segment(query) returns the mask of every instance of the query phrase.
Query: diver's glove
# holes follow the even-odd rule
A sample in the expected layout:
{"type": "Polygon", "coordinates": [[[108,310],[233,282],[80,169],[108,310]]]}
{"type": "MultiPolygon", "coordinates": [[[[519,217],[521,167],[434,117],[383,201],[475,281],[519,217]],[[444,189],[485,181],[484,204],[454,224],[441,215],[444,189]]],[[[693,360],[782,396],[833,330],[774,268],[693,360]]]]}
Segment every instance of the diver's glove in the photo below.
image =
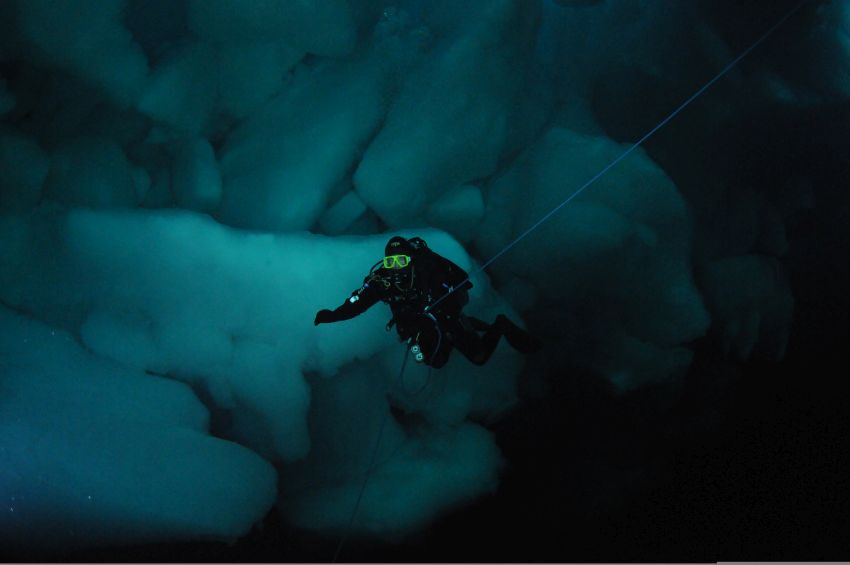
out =
{"type": "Polygon", "coordinates": [[[321,309],[316,315],[314,321],[314,325],[318,325],[324,323],[329,323],[334,321],[333,314],[332,310],[325,309],[321,309]]]}

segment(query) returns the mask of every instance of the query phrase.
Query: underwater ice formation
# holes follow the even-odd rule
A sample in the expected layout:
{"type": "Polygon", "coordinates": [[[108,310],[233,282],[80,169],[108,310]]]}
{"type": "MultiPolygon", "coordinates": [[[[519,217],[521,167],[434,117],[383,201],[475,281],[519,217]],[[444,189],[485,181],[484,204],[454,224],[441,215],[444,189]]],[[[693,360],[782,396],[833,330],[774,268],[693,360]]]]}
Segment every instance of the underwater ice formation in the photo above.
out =
{"type": "MultiPolygon", "coordinates": [[[[639,150],[597,182],[593,189],[579,195],[555,217],[528,235],[524,253],[511,254],[492,267],[505,280],[514,277],[530,282],[549,311],[569,312],[581,329],[580,335],[555,334],[563,353],[602,372],[619,388],[630,388],[659,379],[668,379],[686,368],[690,361],[690,351],[683,344],[705,333],[709,319],[691,273],[690,223],[684,202],[670,179],[639,150]]],[[[511,168],[487,187],[485,217],[477,244],[487,255],[493,255],[560,202],[571,193],[625,149],[605,138],[582,135],[554,127],[515,161],[511,168]]]]}
{"type": "Polygon", "coordinates": [[[186,385],[118,364],[85,350],[68,333],[25,318],[4,308],[0,309],[0,348],[2,376],[0,383],[0,477],[4,506],[0,526],[0,543],[7,549],[36,545],[43,549],[187,538],[234,538],[245,534],[273,504],[276,488],[276,470],[266,461],[247,448],[208,435],[209,412],[186,385]]]}
{"type": "Polygon", "coordinates": [[[394,538],[422,528],[440,514],[496,488],[504,463],[488,426],[516,404],[519,378],[539,381],[545,368],[585,368],[623,392],[675,379],[691,364],[691,342],[704,334],[738,357],[783,357],[794,304],[784,265],[789,244],[785,222],[805,200],[797,187],[783,195],[737,182],[730,165],[716,166],[710,157],[735,149],[715,135],[749,107],[786,104],[805,108],[847,99],[848,11],[842,2],[813,11],[811,33],[796,31],[805,51],[826,48],[833,73],[811,82],[809,73],[754,66],[737,69],[680,119],[698,151],[670,137],[635,152],[482,273],[476,270],[606,165],[741,50],[740,41],[704,3],[515,0],[360,2],[235,1],[18,1],[0,2],[0,498],[12,503],[0,522],[0,540],[33,540],[50,527],[57,547],[241,536],[275,504],[290,524],[336,535],[346,526],[382,423],[386,428],[354,532],[394,538]],[[489,320],[504,311],[547,337],[545,350],[529,362],[502,345],[486,367],[476,367],[458,355],[440,372],[410,365],[400,380],[401,345],[383,329],[389,315],[383,304],[347,323],[314,328],[313,313],[347,299],[395,233],[422,236],[438,251],[474,274],[469,312],[489,320]]]}

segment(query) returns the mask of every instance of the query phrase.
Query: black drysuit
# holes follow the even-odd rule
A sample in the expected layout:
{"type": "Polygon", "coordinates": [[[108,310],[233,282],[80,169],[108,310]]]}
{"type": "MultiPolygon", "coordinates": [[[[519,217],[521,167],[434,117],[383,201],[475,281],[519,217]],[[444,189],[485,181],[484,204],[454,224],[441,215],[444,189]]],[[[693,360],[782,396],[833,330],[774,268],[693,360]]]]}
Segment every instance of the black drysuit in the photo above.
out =
{"type": "Polygon", "coordinates": [[[473,363],[479,365],[486,363],[503,334],[515,349],[527,353],[537,349],[540,345],[537,341],[502,315],[498,316],[493,325],[462,313],[462,308],[468,301],[467,290],[472,287],[467,273],[453,262],[424,247],[415,253],[409,266],[403,269],[386,269],[378,263],[365,278],[363,283],[344,303],[334,310],[322,310],[317,314],[315,323],[330,323],[350,319],[364,312],[380,300],[390,305],[393,317],[387,325],[388,331],[394,324],[401,340],[410,340],[420,346],[425,357],[424,362],[438,369],[447,363],[452,348],[456,348],[473,363]],[[452,292],[453,287],[461,286],[452,292]]]}

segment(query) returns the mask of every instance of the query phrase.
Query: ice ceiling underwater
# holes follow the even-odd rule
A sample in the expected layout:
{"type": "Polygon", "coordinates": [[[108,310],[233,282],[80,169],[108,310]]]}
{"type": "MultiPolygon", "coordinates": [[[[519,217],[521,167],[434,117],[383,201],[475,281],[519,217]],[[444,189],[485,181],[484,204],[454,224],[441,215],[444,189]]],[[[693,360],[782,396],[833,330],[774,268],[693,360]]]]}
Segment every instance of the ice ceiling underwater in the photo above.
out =
{"type": "MultiPolygon", "coordinates": [[[[735,355],[783,356],[794,303],[780,261],[787,247],[784,220],[808,202],[804,183],[772,195],[694,170],[670,172],[664,159],[639,149],[486,272],[476,274],[468,312],[491,321],[499,311],[535,322],[547,335],[546,350],[528,364],[508,347],[500,347],[487,367],[475,367],[458,355],[440,372],[409,365],[402,383],[396,380],[402,348],[384,328],[389,312],[379,306],[344,324],[314,328],[314,311],[342,301],[378,259],[389,234],[420,235],[435,250],[471,272],[629,146],[636,132],[608,135],[622,101],[603,97],[638,76],[649,91],[689,73],[708,79],[734,51],[697,3],[488,0],[380,3],[345,0],[310,2],[208,0],[124,2],[27,0],[0,5],[0,496],[0,541],[7,547],[49,546],[57,549],[177,539],[232,539],[244,535],[275,506],[295,526],[336,534],[346,528],[380,426],[389,419],[353,532],[396,538],[421,528],[441,513],[496,489],[504,461],[487,426],[517,403],[517,379],[539,379],[543,367],[584,367],[622,391],[677,378],[693,357],[688,342],[710,333],[735,355]]],[[[742,110],[730,102],[738,88],[765,102],[813,103],[846,96],[850,88],[836,76],[809,88],[776,71],[729,76],[730,85],[692,110],[699,125],[742,110]]],[[[847,5],[822,9],[816,40],[845,71],[850,67],[847,5]]],[[[664,100],[647,99],[647,112],[672,110],[664,100]]],[[[684,144],[665,141],[673,155],[684,144]]]]}

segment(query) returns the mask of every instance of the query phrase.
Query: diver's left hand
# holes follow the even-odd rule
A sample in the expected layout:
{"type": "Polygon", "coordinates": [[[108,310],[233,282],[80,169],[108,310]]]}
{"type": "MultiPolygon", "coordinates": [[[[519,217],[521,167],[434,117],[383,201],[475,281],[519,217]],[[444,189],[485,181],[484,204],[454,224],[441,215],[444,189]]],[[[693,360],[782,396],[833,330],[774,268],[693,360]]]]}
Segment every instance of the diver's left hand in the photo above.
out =
{"type": "Polygon", "coordinates": [[[332,311],[327,309],[321,309],[316,315],[314,321],[314,326],[324,323],[330,323],[332,320],[332,311]]]}

